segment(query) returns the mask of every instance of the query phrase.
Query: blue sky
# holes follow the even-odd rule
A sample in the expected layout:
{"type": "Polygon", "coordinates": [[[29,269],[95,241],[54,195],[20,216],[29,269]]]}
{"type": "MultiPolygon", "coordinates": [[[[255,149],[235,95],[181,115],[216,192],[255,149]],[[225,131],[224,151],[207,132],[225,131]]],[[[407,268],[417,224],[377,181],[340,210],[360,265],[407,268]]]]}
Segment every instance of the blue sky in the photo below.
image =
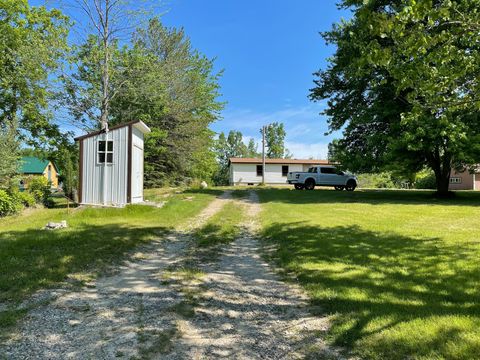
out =
{"type": "Polygon", "coordinates": [[[326,119],[319,115],[326,103],[313,103],[308,100],[309,89],[313,87],[313,72],[327,65],[326,60],[335,50],[331,47],[327,47],[318,32],[330,29],[331,24],[349,16],[348,12],[337,10],[336,0],[303,0],[299,1],[275,0],[239,0],[235,1],[221,0],[195,1],[191,0],[172,0],[167,7],[168,11],[162,19],[167,26],[183,26],[190,37],[194,46],[209,57],[216,57],[216,67],[225,71],[221,81],[223,100],[227,102],[222,119],[211,127],[216,131],[239,130],[248,138],[260,139],[259,128],[264,124],[276,121],[285,123],[287,133],[286,144],[295,157],[326,157],[328,143],[332,138],[323,136],[327,128],[326,119]]]}
{"type": "MultiPolygon", "coordinates": [[[[166,26],[184,27],[194,47],[210,58],[216,58],[216,68],[225,72],[220,81],[222,96],[221,100],[227,103],[222,115],[223,119],[213,124],[212,128],[215,132],[237,130],[244,134],[246,143],[252,136],[259,143],[261,126],[275,121],[284,123],[287,131],[286,145],[296,158],[326,158],[327,146],[333,136],[323,136],[327,129],[326,119],[319,114],[327,102],[313,103],[308,99],[309,90],[313,87],[313,72],[327,67],[327,59],[334,51],[333,47],[327,47],[318,32],[330,29],[333,23],[349,17],[349,12],[337,9],[337,0],[198,0],[167,0],[161,4],[159,0],[144,0],[148,3],[161,5],[156,8],[166,26]]],[[[63,3],[68,6],[71,0],[31,0],[31,5],[63,3]]],[[[75,21],[86,21],[81,15],[75,21]]]]}

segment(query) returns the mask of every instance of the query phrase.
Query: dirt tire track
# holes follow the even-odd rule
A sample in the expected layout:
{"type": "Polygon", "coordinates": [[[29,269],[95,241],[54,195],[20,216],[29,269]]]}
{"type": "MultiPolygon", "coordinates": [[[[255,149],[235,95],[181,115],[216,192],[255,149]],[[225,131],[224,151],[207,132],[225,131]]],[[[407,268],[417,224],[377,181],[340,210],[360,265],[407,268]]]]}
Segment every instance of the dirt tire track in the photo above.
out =
{"type": "Polygon", "coordinates": [[[237,240],[223,248],[219,260],[213,265],[199,264],[200,268],[207,273],[202,285],[204,291],[195,310],[196,314],[192,319],[183,321],[181,327],[182,335],[168,356],[160,356],[156,359],[260,359],[341,358],[340,353],[326,345],[322,339],[322,335],[328,328],[328,319],[311,315],[308,310],[308,299],[298,287],[284,283],[268,264],[262,259],[260,245],[256,235],[259,227],[257,219],[261,210],[257,194],[252,191],[248,199],[236,200],[245,208],[247,217],[242,226],[242,234],[237,240]]]}

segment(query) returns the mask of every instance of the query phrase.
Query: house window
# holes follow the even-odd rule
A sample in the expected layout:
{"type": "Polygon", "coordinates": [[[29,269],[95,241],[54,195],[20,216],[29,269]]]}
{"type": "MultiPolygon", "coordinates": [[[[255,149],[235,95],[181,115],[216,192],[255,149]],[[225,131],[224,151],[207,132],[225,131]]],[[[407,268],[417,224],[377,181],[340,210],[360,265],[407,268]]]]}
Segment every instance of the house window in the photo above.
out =
{"type": "Polygon", "coordinates": [[[98,141],[98,163],[113,163],[113,141],[111,140],[100,140],[102,141],[98,141]]]}
{"type": "Polygon", "coordinates": [[[263,165],[258,165],[257,164],[256,169],[257,176],[263,176],[263,165]]]}
{"type": "Polygon", "coordinates": [[[289,166],[287,165],[283,165],[282,168],[282,176],[286,177],[288,174],[289,170],[289,166]]]}
{"type": "Polygon", "coordinates": [[[462,182],[462,178],[460,177],[451,177],[450,179],[450,183],[453,184],[461,184],[462,182]]]}

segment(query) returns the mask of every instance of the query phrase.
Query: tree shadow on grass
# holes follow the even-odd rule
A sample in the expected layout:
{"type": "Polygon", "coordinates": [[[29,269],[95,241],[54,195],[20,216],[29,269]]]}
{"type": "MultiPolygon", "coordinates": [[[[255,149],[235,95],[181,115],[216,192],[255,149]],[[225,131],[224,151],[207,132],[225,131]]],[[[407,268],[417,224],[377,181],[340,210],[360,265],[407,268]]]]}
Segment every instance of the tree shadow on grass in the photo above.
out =
{"type": "Polygon", "coordinates": [[[18,301],[38,289],[57,285],[65,280],[68,274],[87,271],[100,270],[111,264],[116,262],[137,245],[167,233],[171,229],[164,227],[139,227],[122,224],[94,225],[81,224],[70,228],[53,231],[34,229],[0,232],[0,302],[9,301],[18,301]]]}
{"type": "Polygon", "coordinates": [[[390,190],[358,189],[353,192],[341,191],[333,191],[325,189],[320,189],[313,191],[298,191],[290,189],[269,188],[271,189],[257,189],[262,203],[274,202],[275,203],[300,204],[348,203],[362,203],[374,205],[399,204],[418,205],[446,205],[469,206],[480,206],[480,192],[469,191],[455,192],[454,198],[442,199],[435,197],[433,191],[399,190],[390,190]]]}
{"type": "Polygon", "coordinates": [[[279,246],[276,255],[280,264],[286,269],[295,273],[301,283],[309,292],[315,305],[320,305],[322,311],[334,315],[331,336],[334,343],[350,348],[368,358],[402,359],[419,356],[468,359],[480,352],[480,308],[478,286],[480,282],[479,243],[457,244],[448,244],[437,238],[416,239],[395,234],[388,234],[366,231],[356,226],[320,227],[299,222],[287,224],[274,224],[264,229],[264,236],[279,246]]]}

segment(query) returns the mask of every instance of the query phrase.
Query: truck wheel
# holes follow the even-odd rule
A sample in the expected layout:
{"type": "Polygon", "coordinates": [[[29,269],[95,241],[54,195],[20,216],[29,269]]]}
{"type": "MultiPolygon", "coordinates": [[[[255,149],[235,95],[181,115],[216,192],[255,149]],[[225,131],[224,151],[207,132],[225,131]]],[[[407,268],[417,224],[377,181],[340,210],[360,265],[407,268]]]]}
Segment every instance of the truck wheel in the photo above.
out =
{"type": "Polygon", "coordinates": [[[315,186],[315,181],[312,179],[308,179],[305,183],[305,189],[308,190],[314,190],[315,186]]]}
{"type": "Polygon", "coordinates": [[[345,187],[347,191],[354,191],[356,187],[356,182],[353,180],[349,180],[346,185],[346,187],[345,187]]]}
{"type": "Polygon", "coordinates": [[[344,186],[335,186],[335,188],[334,186],[335,190],[340,191],[344,190],[344,186]]]}
{"type": "Polygon", "coordinates": [[[302,184],[294,184],[294,188],[297,190],[302,190],[304,189],[304,185],[302,184]]]}

